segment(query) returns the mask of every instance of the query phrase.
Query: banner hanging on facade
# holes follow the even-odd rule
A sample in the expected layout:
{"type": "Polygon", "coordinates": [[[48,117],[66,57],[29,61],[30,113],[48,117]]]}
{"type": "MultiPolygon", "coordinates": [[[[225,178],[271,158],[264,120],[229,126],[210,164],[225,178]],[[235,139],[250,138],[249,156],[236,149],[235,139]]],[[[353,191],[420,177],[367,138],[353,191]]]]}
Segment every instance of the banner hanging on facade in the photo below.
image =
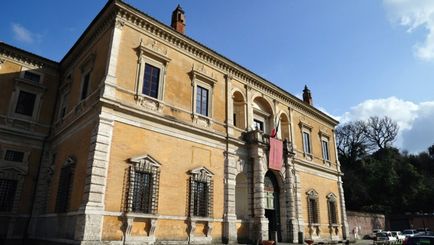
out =
{"type": "Polygon", "coordinates": [[[280,171],[282,166],[283,156],[283,142],[275,138],[269,138],[270,142],[269,159],[269,169],[277,170],[280,171]]]}

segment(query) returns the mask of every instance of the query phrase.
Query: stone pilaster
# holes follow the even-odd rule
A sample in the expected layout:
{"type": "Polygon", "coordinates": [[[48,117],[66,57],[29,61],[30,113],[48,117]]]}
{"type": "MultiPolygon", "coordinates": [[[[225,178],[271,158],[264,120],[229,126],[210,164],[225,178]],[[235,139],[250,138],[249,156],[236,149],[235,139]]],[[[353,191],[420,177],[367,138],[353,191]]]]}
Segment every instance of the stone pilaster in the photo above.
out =
{"type": "Polygon", "coordinates": [[[91,137],[91,142],[87,168],[87,173],[84,190],[83,200],[77,218],[75,230],[75,240],[81,240],[83,244],[91,244],[101,240],[102,226],[102,221],[103,217],[100,213],[104,210],[104,197],[109,159],[112,134],[114,121],[111,119],[109,114],[102,112],[99,117],[99,121],[96,126],[91,137]]]}
{"type": "Polygon", "coordinates": [[[268,240],[268,220],[265,216],[265,204],[264,181],[264,177],[266,172],[264,169],[264,164],[266,167],[266,161],[264,157],[264,153],[261,148],[257,147],[252,151],[256,151],[256,154],[252,154],[253,160],[253,173],[254,191],[253,195],[254,201],[253,199],[254,209],[254,218],[258,237],[256,239],[264,240],[268,240]]]}
{"type": "Polygon", "coordinates": [[[248,130],[253,129],[253,109],[252,90],[250,87],[246,87],[246,101],[247,99],[246,108],[246,117],[247,121],[246,122],[246,126],[248,130]]]}
{"type": "Polygon", "coordinates": [[[296,213],[295,190],[295,185],[293,173],[293,166],[292,162],[294,157],[294,153],[293,153],[291,144],[287,141],[284,142],[284,150],[285,178],[284,187],[286,191],[285,193],[286,203],[285,201],[287,213],[286,227],[287,233],[287,239],[290,243],[294,243],[298,242],[298,225],[296,213]]]}
{"type": "MultiPolygon", "coordinates": [[[[47,150],[42,153],[43,157],[41,163],[40,169],[37,186],[35,198],[29,228],[29,235],[33,236],[36,235],[35,231],[37,227],[37,216],[42,213],[45,213],[47,208],[48,198],[50,192],[50,188],[51,179],[54,173],[54,154],[47,150]]],[[[47,143],[46,150],[50,148],[47,143]]]]}
{"type": "Polygon", "coordinates": [[[233,100],[232,95],[233,97],[232,90],[232,76],[228,74],[226,76],[225,74],[226,84],[226,105],[227,111],[226,109],[227,115],[226,114],[227,131],[228,135],[233,135],[233,128],[234,124],[233,117],[234,110],[233,105],[233,100]]]}
{"type": "Polygon", "coordinates": [[[346,213],[346,208],[344,194],[342,178],[341,176],[338,177],[339,199],[342,226],[342,231],[343,239],[349,239],[349,230],[347,218],[346,213]]]}
{"type": "MultiPolygon", "coordinates": [[[[113,84],[113,85],[117,83],[116,74],[116,70],[118,62],[118,57],[122,32],[122,30],[125,24],[123,20],[117,18],[114,22],[114,27],[112,30],[112,39],[110,44],[109,59],[107,60],[106,75],[105,83],[113,84]]],[[[115,99],[115,88],[112,86],[104,86],[103,94],[102,95],[103,97],[115,99]]]]}
{"type": "Polygon", "coordinates": [[[233,153],[226,152],[225,167],[225,181],[224,179],[225,187],[225,199],[224,228],[224,237],[227,243],[237,243],[236,214],[236,202],[235,198],[236,198],[235,194],[236,182],[236,157],[233,153]]]}
{"type": "Polygon", "coordinates": [[[305,224],[304,225],[303,211],[301,199],[302,197],[301,188],[300,177],[295,168],[295,163],[293,166],[292,173],[294,177],[295,203],[295,209],[297,222],[298,234],[298,239],[297,239],[300,244],[304,243],[304,236],[305,236],[304,232],[305,224]]]}
{"type": "Polygon", "coordinates": [[[340,166],[340,163],[338,159],[338,152],[336,142],[336,135],[337,134],[333,133],[334,141],[335,142],[334,146],[335,152],[336,166],[336,170],[337,170],[339,174],[337,184],[338,184],[339,196],[339,202],[341,218],[342,232],[343,239],[349,239],[349,227],[346,214],[346,209],[344,193],[343,184],[340,166]]]}

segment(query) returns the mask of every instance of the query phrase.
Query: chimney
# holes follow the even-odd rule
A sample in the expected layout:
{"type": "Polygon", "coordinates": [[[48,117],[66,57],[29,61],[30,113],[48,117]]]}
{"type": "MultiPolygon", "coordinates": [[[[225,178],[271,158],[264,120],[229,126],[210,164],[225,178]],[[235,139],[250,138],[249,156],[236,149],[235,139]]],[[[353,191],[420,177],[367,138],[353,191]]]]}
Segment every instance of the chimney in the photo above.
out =
{"type": "Polygon", "coordinates": [[[308,88],[306,84],[303,91],[303,101],[307,104],[311,105],[312,106],[313,104],[311,92],[308,88]]]}
{"type": "Polygon", "coordinates": [[[185,15],[184,11],[179,4],[178,4],[177,8],[173,11],[172,16],[171,23],[171,27],[177,31],[178,32],[185,34],[185,15]]]}

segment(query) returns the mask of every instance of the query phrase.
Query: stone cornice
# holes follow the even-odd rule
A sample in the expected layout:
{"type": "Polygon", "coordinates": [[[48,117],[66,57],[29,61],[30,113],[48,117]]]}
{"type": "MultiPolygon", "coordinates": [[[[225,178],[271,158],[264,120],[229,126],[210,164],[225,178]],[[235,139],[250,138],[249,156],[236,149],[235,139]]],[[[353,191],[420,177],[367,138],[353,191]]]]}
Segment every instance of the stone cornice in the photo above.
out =
{"type": "Polygon", "coordinates": [[[57,72],[58,67],[58,63],[54,61],[45,58],[29,52],[15,47],[5,43],[0,42],[0,56],[3,56],[2,60],[6,59],[37,68],[48,69],[54,70],[57,72]]]}
{"type": "Polygon", "coordinates": [[[336,126],[338,122],[334,119],[315,108],[306,104],[296,97],[247,69],[223,56],[202,44],[176,31],[164,24],[133,7],[123,2],[116,2],[118,17],[124,20],[126,24],[132,25],[150,34],[159,39],[159,41],[163,40],[167,43],[170,44],[178,49],[188,53],[220,70],[225,74],[229,74],[244,82],[248,85],[257,89],[265,93],[286,103],[290,106],[311,114],[323,120],[332,126],[336,126]]]}
{"type": "Polygon", "coordinates": [[[92,46],[91,44],[96,40],[106,31],[111,27],[114,28],[116,24],[115,18],[116,16],[116,11],[112,3],[117,1],[108,1],[104,7],[93,20],[68,52],[63,58],[60,62],[61,66],[68,68],[73,63],[79,59],[79,57],[85,53],[84,50],[92,46]]]}

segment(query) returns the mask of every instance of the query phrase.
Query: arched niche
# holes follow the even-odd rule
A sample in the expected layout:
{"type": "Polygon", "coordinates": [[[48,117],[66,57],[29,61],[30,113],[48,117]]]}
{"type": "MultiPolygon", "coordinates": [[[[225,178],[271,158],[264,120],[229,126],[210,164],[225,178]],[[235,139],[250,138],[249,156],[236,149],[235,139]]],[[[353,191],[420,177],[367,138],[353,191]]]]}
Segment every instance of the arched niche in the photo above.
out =
{"type": "Polygon", "coordinates": [[[248,218],[248,183],[246,175],[243,173],[239,173],[236,177],[236,183],[235,196],[236,204],[235,202],[236,209],[236,213],[237,219],[244,219],[248,218]]]}
{"type": "Polygon", "coordinates": [[[241,129],[245,129],[246,127],[245,99],[243,95],[240,91],[236,90],[235,90],[232,95],[233,101],[233,122],[234,126],[241,129]]]}
{"type": "Polygon", "coordinates": [[[273,111],[272,107],[268,101],[265,98],[257,96],[259,97],[254,98],[252,108],[253,106],[253,129],[257,129],[267,134],[271,132],[272,127],[274,126],[273,119],[273,111]]]}

